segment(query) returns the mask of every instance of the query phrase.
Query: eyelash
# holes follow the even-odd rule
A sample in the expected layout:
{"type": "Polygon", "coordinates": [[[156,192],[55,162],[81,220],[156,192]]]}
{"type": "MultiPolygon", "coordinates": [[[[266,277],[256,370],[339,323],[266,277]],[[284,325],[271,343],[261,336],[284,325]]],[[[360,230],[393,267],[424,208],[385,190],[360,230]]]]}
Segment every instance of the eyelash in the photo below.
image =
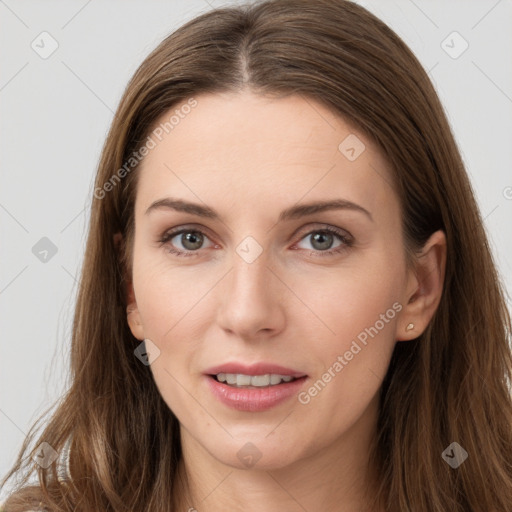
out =
{"type": "MultiPolygon", "coordinates": [[[[353,246],[353,240],[342,231],[336,228],[330,226],[326,226],[322,228],[310,231],[303,236],[299,241],[300,241],[315,233],[330,233],[336,235],[343,244],[335,248],[324,251],[316,250],[308,252],[310,256],[321,257],[326,257],[332,255],[341,253],[353,246]]],[[[158,241],[161,246],[168,244],[167,251],[170,253],[180,257],[184,257],[197,256],[200,250],[192,251],[182,251],[173,247],[169,243],[170,240],[178,235],[185,233],[199,233],[208,238],[208,235],[200,229],[178,228],[178,229],[166,232],[158,241]]]]}

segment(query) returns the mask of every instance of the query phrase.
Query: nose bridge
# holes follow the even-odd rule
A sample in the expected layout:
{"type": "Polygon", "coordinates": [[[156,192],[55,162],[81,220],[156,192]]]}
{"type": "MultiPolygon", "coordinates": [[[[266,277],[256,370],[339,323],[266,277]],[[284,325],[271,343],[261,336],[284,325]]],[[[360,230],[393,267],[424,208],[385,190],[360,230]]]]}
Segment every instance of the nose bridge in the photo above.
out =
{"type": "Polygon", "coordinates": [[[245,299],[256,301],[263,299],[266,301],[272,297],[265,297],[272,289],[270,282],[270,271],[268,267],[270,263],[269,249],[265,249],[252,236],[248,236],[236,247],[232,262],[231,293],[237,296],[239,300],[245,299]]]}
{"type": "Polygon", "coordinates": [[[219,315],[219,322],[222,327],[242,337],[250,338],[262,329],[274,331],[279,329],[282,325],[284,317],[279,289],[275,284],[280,283],[269,268],[272,264],[269,249],[266,249],[252,237],[246,237],[235,249],[232,260],[232,267],[221,302],[222,306],[219,315]]]}

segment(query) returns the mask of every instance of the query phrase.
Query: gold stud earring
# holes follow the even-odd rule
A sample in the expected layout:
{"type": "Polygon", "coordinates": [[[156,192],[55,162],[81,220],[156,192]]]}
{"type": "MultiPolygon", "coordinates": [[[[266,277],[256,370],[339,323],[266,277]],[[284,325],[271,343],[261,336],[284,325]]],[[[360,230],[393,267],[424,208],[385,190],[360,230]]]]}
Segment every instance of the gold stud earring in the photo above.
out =
{"type": "Polygon", "coordinates": [[[409,331],[413,329],[414,328],[414,324],[413,323],[409,323],[406,327],[406,331],[409,331]]]}

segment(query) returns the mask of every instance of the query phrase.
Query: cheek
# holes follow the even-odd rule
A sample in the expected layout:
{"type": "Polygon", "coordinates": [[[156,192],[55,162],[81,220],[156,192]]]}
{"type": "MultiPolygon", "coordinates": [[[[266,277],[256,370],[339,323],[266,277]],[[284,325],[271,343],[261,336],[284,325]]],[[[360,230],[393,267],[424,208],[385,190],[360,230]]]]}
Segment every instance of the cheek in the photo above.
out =
{"type": "MultiPolygon", "coordinates": [[[[199,396],[195,387],[198,383],[191,381],[191,375],[197,373],[197,357],[203,349],[205,333],[215,320],[212,298],[215,286],[219,281],[218,273],[210,272],[198,272],[193,265],[186,267],[173,267],[163,258],[141,257],[138,262],[137,270],[134,269],[134,286],[136,286],[137,302],[145,338],[149,339],[159,348],[159,354],[150,367],[156,385],[163,399],[171,410],[184,422],[192,413],[190,406],[191,397],[199,396]]],[[[202,413],[194,409],[196,415],[202,413]]]]}
{"type": "Polygon", "coordinates": [[[389,257],[361,260],[355,265],[334,271],[325,276],[315,280],[317,293],[306,295],[305,283],[302,290],[295,288],[298,294],[302,293],[306,303],[321,321],[311,324],[311,320],[304,324],[304,330],[313,339],[317,339],[317,343],[305,348],[316,361],[316,384],[307,392],[304,401],[317,400],[317,407],[331,407],[334,402],[343,404],[338,410],[340,415],[352,408],[358,410],[367,404],[377,391],[386,373],[396,341],[396,323],[403,306],[398,300],[402,283],[399,257],[396,255],[395,264],[391,265],[393,258],[389,257]],[[323,395],[321,400],[315,399],[317,395],[323,395]]]}
{"type": "MultiPolygon", "coordinates": [[[[374,325],[384,315],[385,329],[379,321],[378,326],[388,335],[391,327],[395,325],[398,311],[401,307],[394,305],[401,296],[404,284],[400,254],[375,253],[366,255],[356,256],[336,268],[324,269],[307,278],[303,275],[296,277],[290,286],[316,316],[315,327],[321,329],[326,339],[333,339],[337,349],[343,348],[342,344],[354,338],[366,329],[374,325]]],[[[310,320],[313,316],[307,315],[310,320]]]]}
{"type": "Polygon", "coordinates": [[[140,313],[146,336],[155,338],[155,342],[164,343],[171,338],[174,333],[180,330],[182,324],[191,325],[190,318],[202,310],[203,305],[201,303],[218,280],[218,276],[211,272],[198,272],[194,265],[173,266],[162,248],[153,254],[148,251],[137,256],[134,260],[134,271],[133,276],[138,308],[140,313]]]}

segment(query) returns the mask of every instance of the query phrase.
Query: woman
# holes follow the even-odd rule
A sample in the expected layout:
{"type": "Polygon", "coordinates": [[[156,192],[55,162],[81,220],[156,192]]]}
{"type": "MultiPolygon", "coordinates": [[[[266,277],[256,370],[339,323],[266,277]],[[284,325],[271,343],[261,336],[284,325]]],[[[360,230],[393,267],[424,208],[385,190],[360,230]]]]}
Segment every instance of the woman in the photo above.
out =
{"type": "Polygon", "coordinates": [[[141,65],[126,89],[108,135],[97,174],[88,239],[74,322],[72,345],[72,385],[39,439],[27,438],[22,455],[6,479],[24,470],[36,469],[40,484],[29,486],[26,478],[4,506],[8,512],[36,508],[52,510],[179,511],[259,510],[428,511],[512,511],[512,427],[510,319],[475,199],[441,104],[423,68],[397,35],[363,7],[341,0],[272,0],[248,6],[218,9],[194,19],[169,36],[141,65]]]}

